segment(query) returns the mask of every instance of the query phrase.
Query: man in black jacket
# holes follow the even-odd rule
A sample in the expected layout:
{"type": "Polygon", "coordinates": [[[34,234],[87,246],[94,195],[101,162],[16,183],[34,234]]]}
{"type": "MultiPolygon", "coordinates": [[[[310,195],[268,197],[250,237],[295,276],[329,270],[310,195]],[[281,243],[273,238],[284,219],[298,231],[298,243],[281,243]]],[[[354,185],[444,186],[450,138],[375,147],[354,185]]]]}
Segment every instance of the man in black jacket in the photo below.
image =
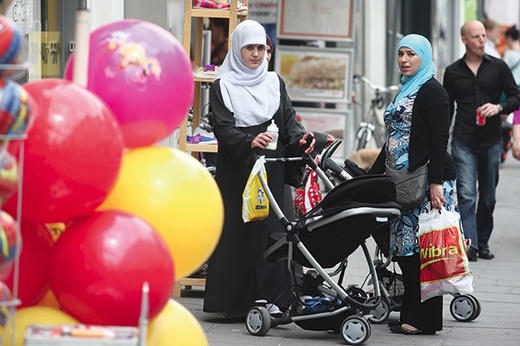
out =
{"type": "Polygon", "coordinates": [[[461,28],[461,39],[467,51],[464,56],[446,68],[443,84],[450,97],[451,113],[453,117],[456,102],[455,122],[453,130],[452,153],[458,172],[457,189],[463,229],[466,237],[471,239],[471,246],[468,250],[468,256],[471,261],[476,261],[478,257],[486,259],[494,259],[494,254],[490,251],[488,243],[493,229],[493,214],[496,202],[496,188],[499,178],[499,167],[502,150],[501,115],[509,113],[520,107],[520,99],[517,86],[510,70],[503,60],[485,54],[486,34],[484,26],[481,22],[473,20],[465,23],[461,28]],[[500,102],[502,92],[508,97],[504,101],[500,102]]]}

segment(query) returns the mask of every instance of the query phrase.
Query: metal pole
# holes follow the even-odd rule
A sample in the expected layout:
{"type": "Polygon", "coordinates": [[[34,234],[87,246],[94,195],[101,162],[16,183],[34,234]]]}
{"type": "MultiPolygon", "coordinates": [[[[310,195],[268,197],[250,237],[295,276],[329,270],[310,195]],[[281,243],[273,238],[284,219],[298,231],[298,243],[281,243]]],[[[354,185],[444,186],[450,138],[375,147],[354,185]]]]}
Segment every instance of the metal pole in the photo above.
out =
{"type": "Polygon", "coordinates": [[[73,78],[74,82],[86,87],[88,83],[88,68],[89,46],[89,40],[90,24],[91,20],[89,10],[88,12],[87,0],[79,0],[79,6],[76,13],[75,36],[75,52],[73,72],[73,78]]]}

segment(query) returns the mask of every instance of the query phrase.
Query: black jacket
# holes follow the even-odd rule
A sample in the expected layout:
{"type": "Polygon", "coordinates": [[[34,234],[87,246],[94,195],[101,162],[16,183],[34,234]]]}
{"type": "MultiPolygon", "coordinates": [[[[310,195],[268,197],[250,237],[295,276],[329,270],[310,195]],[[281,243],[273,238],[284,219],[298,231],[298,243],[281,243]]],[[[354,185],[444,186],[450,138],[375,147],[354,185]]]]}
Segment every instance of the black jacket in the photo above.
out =
{"type": "MultiPolygon", "coordinates": [[[[453,160],[447,151],[449,136],[450,121],[449,104],[449,97],[446,91],[434,77],[421,86],[414,101],[412,116],[412,121],[409,148],[409,170],[413,170],[429,161],[429,182],[441,184],[443,181],[455,179],[457,176],[456,170],[453,160]]],[[[386,158],[384,146],[369,173],[383,173],[385,170],[385,162],[386,158]]]]}

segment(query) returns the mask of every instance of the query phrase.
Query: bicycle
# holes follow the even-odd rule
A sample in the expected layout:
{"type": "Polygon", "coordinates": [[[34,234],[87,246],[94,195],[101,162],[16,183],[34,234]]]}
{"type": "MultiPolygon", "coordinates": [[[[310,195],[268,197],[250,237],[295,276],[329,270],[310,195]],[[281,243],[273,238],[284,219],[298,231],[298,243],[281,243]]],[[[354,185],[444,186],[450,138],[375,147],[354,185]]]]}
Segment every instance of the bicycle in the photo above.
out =
{"type": "Polygon", "coordinates": [[[399,90],[399,86],[393,85],[386,87],[373,84],[369,79],[363,76],[355,75],[354,78],[354,83],[358,83],[361,82],[369,88],[369,89],[374,90],[374,94],[370,101],[370,106],[367,112],[363,112],[363,117],[356,134],[352,148],[353,149],[352,153],[357,152],[358,150],[366,148],[369,143],[374,139],[376,145],[379,149],[384,144],[386,131],[378,116],[378,112],[382,109],[386,102],[386,94],[391,94],[399,90]]]}

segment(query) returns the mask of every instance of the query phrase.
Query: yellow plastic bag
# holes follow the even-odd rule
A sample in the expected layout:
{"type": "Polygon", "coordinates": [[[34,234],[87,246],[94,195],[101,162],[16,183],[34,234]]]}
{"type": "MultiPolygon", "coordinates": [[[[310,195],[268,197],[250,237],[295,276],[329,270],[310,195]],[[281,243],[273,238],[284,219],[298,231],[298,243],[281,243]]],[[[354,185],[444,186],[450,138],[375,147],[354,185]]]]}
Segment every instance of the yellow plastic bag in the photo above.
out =
{"type": "Polygon", "coordinates": [[[252,221],[265,219],[269,213],[269,201],[261,184],[260,179],[257,175],[260,171],[267,182],[267,174],[265,168],[265,159],[262,155],[256,162],[252,169],[242,195],[243,199],[242,214],[243,221],[246,223],[252,221]]]}

